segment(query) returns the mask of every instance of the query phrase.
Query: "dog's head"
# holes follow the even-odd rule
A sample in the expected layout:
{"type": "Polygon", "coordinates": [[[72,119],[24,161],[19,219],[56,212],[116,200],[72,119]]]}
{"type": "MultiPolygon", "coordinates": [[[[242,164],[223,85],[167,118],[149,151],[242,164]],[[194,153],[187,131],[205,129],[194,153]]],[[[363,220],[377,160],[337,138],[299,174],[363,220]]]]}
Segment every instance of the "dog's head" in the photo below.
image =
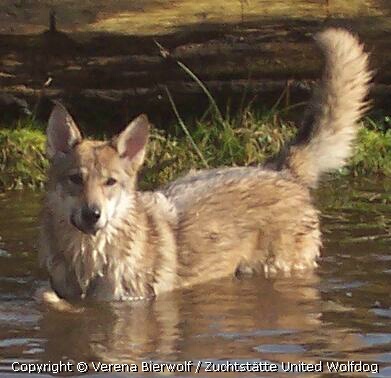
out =
{"type": "Polygon", "coordinates": [[[70,115],[62,105],[56,104],[51,114],[47,129],[47,154],[51,163],[49,174],[49,193],[54,196],[62,217],[83,233],[94,234],[104,228],[131,208],[133,202],[137,173],[144,160],[146,146],[149,133],[149,123],[146,115],[141,115],[134,119],[121,134],[106,142],[84,139],[75,123],[70,115]]]}

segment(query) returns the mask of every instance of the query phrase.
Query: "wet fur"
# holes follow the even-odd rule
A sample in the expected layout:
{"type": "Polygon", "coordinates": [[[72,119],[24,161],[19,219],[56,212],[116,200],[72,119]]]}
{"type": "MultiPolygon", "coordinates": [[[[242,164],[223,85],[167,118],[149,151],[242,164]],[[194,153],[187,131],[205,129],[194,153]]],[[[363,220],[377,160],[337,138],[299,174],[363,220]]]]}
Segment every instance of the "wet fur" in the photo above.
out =
{"type": "MultiPolygon", "coordinates": [[[[161,292],[171,290],[177,287],[176,251],[173,230],[176,222],[174,209],[165,197],[159,193],[139,192],[135,190],[137,168],[132,166],[133,161],[124,163],[116,150],[115,143],[82,140],[66,153],[56,153],[52,159],[49,174],[48,191],[44,202],[40,256],[41,262],[49,272],[52,287],[60,297],[76,299],[90,298],[96,300],[121,300],[153,297],[161,292]],[[109,209],[110,217],[105,227],[97,231],[95,235],[82,233],[70,221],[70,211],[81,207],[83,203],[91,201],[109,209]],[[88,173],[88,178],[82,187],[70,183],[67,178],[69,173],[81,167],[88,173]],[[117,174],[117,187],[113,193],[100,182],[109,171],[117,174]]],[[[60,106],[55,112],[65,112],[60,106]]]]}
{"type": "MultiPolygon", "coordinates": [[[[128,128],[120,137],[121,143],[114,140],[108,143],[81,140],[74,129],[68,134],[78,139],[78,144],[64,147],[67,151],[58,158],[52,156],[48,192],[45,203],[41,249],[41,261],[48,269],[53,289],[63,298],[90,298],[102,300],[120,300],[144,298],[175,289],[238,273],[261,271],[267,274],[305,272],[315,267],[321,244],[318,213],[312,203],[310,188],[315,187],[323,173],[343,165],[351,150],[351,144],[357,132],[357,122],[364,110],[370,76],[367,59],[362,47],[352,35],[343,30],[329,29],[317,36],[317,40],[325,55],[326,64],[324,76],[309,105],[302,130],[297,139],[287,146],[277,158],[272,160],[264,168],[223,168],[192,173],[171,183],[157,192],[141,192],[136,190],[136,173],[143,160],[144,151],[138,152],[143,129],[128,128]],[[98,177],[106,175],[101,171],[111,164],[122,173],[121,188],[113,197],[119,199],[105,226],[92,236],[81,232],[68,222],[69,207],[78,207],[72,201],[83,200],[84,192],[90,197],[101,191],[101,197],[95,200],[109,207],[110,197],[98,183],[93,184],[90,195],[87,189],[76,194],[62,180],[71,168],[81,164],[98,177]],[[124,154],[132,155],[126,166],[122,160],[124,154]]],[[[48,130],[49,140],[57,140],[48,130]]]]}

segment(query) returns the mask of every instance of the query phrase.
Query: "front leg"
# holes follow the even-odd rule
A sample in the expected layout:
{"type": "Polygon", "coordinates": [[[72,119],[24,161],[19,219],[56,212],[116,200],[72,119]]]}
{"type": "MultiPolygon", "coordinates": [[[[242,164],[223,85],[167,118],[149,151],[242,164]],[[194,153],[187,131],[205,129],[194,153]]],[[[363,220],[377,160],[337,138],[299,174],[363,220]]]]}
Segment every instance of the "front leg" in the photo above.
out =
{"type": "Polygon", "coordinates": [[[61,298],[50,288],[48,284],[44,286],[37,289],[34,294],[34,298],[36,302],[49,308],[56,311],[72,313],[80,313],[84,311],[84,308],[80,307],[77,307],[72,304],[61,298]]]}
{"type": "Polygon", "coordinates": [[[60,298],[77,300],[82,299],[83,295],[82,289],[78,283],[75,273],[71,270],[66,262],[62,256],[56,255],[51,255],[44,263],[45,266],[49,275],[49,280],[51,287],[60,298]]]}

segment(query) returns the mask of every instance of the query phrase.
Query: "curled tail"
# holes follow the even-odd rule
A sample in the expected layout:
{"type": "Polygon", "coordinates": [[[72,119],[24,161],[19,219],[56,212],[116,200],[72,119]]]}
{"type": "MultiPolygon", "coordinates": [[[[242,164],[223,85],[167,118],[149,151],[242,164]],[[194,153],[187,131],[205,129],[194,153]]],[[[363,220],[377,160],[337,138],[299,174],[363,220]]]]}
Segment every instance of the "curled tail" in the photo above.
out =
{"type": "Polygon", "coordinates": [[[322,79],[315,91],[306,111],[303,124],[296,139],[285,148],[278,160],[277,169],[288,169],[305,184],[309,187],[315,187],[322,173],[342,167],[351,153],[352,143],[356,136],[358,128],[357,122],[369,105],[365,100],[368,92],[369,84],[372,74],[368,67],[368,55],[363,51],[363,46],[352,34],[342,29],[328,29],[316,35],[316,41],[325,55],[325,67],[322,79]]]}

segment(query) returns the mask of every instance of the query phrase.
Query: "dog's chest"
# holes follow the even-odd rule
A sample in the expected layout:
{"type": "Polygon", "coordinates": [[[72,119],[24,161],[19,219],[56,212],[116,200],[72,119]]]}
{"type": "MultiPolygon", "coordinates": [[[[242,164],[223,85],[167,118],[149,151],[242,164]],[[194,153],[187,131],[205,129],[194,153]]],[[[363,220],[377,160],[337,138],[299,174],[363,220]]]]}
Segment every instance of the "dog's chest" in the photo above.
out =
{"type": "Polygon", "coordinates": [[[144,269],[140,266],[142,256],[138,256],[136,246],[131,242],[131,238],[126,237],[116,230],[108,230],[109,232],[102,233],[94,237],[87,237],[81,234],[79,238],[68,244],[68,248],[66,254],[68,258],[68,262],[81,289],[82,297],[87,298],[92,298],[100,300],[126,300],[142,297],[147,297],[153,295],[153,291],[148,284],[144,269]]]}

